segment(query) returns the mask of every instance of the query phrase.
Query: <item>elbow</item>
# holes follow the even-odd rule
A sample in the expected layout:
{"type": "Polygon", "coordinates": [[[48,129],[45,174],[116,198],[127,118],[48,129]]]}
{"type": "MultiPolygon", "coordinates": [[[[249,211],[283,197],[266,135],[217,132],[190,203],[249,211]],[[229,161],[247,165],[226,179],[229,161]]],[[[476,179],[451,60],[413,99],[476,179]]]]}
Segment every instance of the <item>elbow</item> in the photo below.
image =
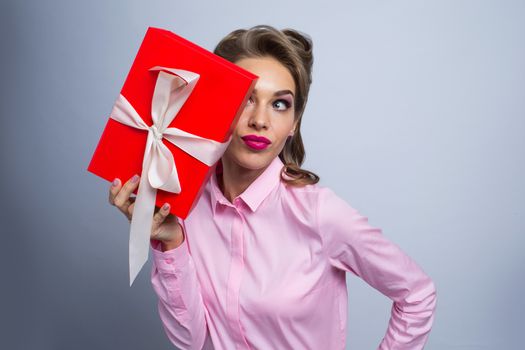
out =
{"type": "Polygon", "coordinates": [[[411,290],[406,296],[399,306],[409,313],[418,313],[427,318],[432,318],[437,305],[437,290],[434,281],[426,275],[425,278],[416,283],[411,290]]]}
{"type": "Polygon", "coordinates": [[[437,304],[437,291],[435,283],[432,279],[428,278],[425,283],[423,288],[418,292],[413,304],[414,311],[419,312],[422,317],[429,320],[429,323],[432,324],[437,304]]]}
{"type": "Polygon", "coordinates": [[[424,301],[426,305],[426,309],[433,314],[434,314],[437,304],[437,290],[435,284],[433,280],[429,278],[429,281],[427,289],[427,295],[424,301]]]}
{"type": "Polygon", "coordinates": [[[421,314],[426,323],[426,327],[427,331],[430,331],[434,322],[435,314],[437,303],[437,290],[434,282],[430,278],[427,290],[427,295],[422,301],[420,306],[421,314]]]}

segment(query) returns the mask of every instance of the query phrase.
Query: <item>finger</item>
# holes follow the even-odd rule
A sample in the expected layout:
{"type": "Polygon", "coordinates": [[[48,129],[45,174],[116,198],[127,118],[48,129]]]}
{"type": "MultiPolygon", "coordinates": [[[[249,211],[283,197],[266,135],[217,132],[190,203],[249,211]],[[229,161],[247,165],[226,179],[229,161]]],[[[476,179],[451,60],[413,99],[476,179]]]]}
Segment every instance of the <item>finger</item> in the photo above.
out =
{"type": "Polygon", "coordinates": [[[127,214],[127,209],[131,203],[130,198],[131,193],[138,187],[140,177],[137,175],[135,175],[125,183],[115,197],[114,202],[117,207],[125,214],[127,214]]]}
{"type": "Polygon", "coordinates": [[[169,214],[171,212],[169,211],[170,207],[169,203],[165,203],[154,215],[153,217],[152,232],[155,232],[158,228],[164,221],[169,214]]]}
{"type": "Polygon", "coordinates": [[[131,220],[131,216],[132,218],[135,203],[134,202],[130,204],[127,209],[127,215],[129,220],[131,220]]]}
{"type": "Polygon", "coordinates": [[[121,182],[119,178],[115,178],[111,184],[109,190],[109,202],[111,205],[115,205],[114,201],[115,197],[118,193],[121,188],[121,182]]]}

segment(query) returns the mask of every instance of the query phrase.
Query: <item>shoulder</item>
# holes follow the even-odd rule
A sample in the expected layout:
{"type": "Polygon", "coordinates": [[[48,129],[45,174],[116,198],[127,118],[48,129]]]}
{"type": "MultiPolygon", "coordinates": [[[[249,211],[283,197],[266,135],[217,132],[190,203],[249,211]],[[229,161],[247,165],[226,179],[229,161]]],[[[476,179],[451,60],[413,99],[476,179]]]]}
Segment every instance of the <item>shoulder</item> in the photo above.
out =
{"type": "Polygon", "coordinates": [[[298,223],[306,223],[321,240],[325,250],[329,252],[337,251],[341,247],[350,244],[358,246],[360,240],[364,239],[363,233],[369,233],[375,230],[368,222],[368,218],[364,216],[345,199],[334,191],[332,188],[318,184],[308,185],[300,187],[291,186],[282,184],[284,187],[283,201],[286,215],[290,217],[294,217],[298,223]]]}
{"type": "Polygon", "coordinates": [[[332,188],[319,184],[313,184],[302,186],[291,186],[281,181],[281,195],[288,206],[294,206],[299,211],[309,216],[309,218],[314,219],[318,225],[327,220],[335,220],[343,215],[355,214],[357,211],[344,199],[335,192],[332,188]]]}
{"type": "Polygon", "coordinates": [[[289,197],[304,201],[307,201],[317,207],[324,207],[336,205],[337,206],[345,206],[353,209],[347,201],[340,196],[331,188],[317,183],[303,186],[291,186],[281,181],[281,187],[283,188],[283,192],[289,197]]]}
{"type": "Polygon", "coordinates": [[[357,210],[344,198],[336,193],[335,191],[328,187],[323,187],[318,191],[317,202],[318,210],[321,215],[325,216],[347,214],[352,214],[357,213],[357,210]]]}
{"type": "Polygon", "coordinates": [[[299,206],[304,210],[308,212],[315,211],[317,207],[318,199],[319,195],[323,190],[323,186],[316,184],[312,184],[301,186],[293,186],[281,181],[280,186],[281,191],[281,196],[287,203],[299,206]]]}
{"type": "Polygon", "coordinates": [[[347,199],[337,193],[331,188],[326,186],[315,184],[317,185],[308,186],[309,188],[302,190],[312,194],[312,201],[315,201],[315,223],[319,231],[325,235],[337,235],[341,234],[348,235],[356,226],[360,226],[362,222],[367,222],[368,218],[360,213],[347,199]]]}

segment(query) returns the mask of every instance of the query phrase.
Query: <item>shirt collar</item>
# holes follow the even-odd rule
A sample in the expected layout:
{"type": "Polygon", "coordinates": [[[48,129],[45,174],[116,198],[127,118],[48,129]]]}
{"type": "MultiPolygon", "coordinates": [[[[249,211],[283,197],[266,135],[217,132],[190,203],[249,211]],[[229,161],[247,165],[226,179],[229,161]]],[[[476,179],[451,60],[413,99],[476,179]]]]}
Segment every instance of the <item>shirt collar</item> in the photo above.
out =
{"type": "MultiPolygon", "coordinates": [[[[270,193],[280,181],[282,168],[284,165],[280,158],[277,155],[267,167],[249,186],[244,192],[237,197],[242,199],[253,212],[256,211],[259,206],[262,202],[270,193]]],[[[229,206],[233,206],[219,188],[216,174],[222,172],[222,164],[220,160],[217,165],[215,173],[212,174],[211,179],[211,197],[210,195],[212,209],[214,215],[216,210],[216,206],[220,204],[229,206]]]]}

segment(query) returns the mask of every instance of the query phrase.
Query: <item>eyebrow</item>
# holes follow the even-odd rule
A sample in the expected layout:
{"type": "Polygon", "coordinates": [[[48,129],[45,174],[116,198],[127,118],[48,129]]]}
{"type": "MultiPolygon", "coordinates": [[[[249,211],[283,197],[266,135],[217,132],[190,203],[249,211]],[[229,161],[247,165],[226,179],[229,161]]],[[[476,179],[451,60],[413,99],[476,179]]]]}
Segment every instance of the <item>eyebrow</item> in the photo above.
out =
{"type": "MultiPolygon", "coordinates": [[[[290,90],[279,90],[274,93],[274,96],[280,96],[288,94],[290,94],[294,97],[295,97],[292,91],[290,90]]],[[[257,92],[257,90],[255,89],[253,89],[253,93],[256,94],[257,92]]]]}

